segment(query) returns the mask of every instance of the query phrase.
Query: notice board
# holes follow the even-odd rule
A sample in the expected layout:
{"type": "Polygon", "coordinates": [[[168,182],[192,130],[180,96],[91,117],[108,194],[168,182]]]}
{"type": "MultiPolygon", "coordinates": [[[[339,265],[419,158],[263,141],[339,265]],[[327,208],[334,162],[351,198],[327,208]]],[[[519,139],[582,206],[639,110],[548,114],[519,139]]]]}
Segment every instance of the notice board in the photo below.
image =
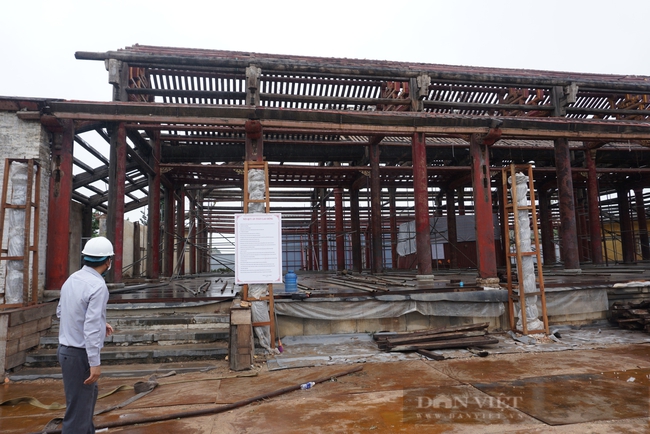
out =
{"type": "Polygon", "coordinates": [[[281,213],[248,213],[248,214],[235,214],[235,284],[257,284],[282,283],[281,226],[281,213]]]}

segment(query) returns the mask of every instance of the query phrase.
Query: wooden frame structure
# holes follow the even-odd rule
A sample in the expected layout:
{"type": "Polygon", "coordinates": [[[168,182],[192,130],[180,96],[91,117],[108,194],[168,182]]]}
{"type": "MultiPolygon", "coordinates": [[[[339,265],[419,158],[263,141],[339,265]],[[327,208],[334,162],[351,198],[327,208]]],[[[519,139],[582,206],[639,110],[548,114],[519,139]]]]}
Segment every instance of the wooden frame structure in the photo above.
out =
{"type": "Polygon", "coordinates": [[[511,330],[516,331],[525,335],[536,333],[544,333],[549,334],[549,328],[547,312],[542,260],[540,246],[538,220],[532,164],[520,166],[511,164],[509,168],[503,168],[501,174],[504,203],[503,221],[506,252],[506,268],[508,299],[508,311],[511,330]],[[528,330],[526,308],[526,298],[530,296],[539,296],[541,301],[543,329],[535,330],[528,330]],[[531,246],[533,250],[526,251],[522,249],[519,216],[519,212],[530,212],[533,240],[531,246]],[[537,291],[526,292],[523,287],[525,278],[523,267],[523,257],[530,257],[534,259],[537,291]],[[518,172],[525,172],[528,178],[529,196],[527,200],[529,204],[524,206],[518,205],[518,200],[514,178],[518,172]],[[519,304],[522,326],[522,330],[516,329],[514,308],[517,302],[519,304]],[[513,281],[511,258],[515,259],[517,274],[517,282],[513,281]],[[511,252],[511,242],[510,233],[511,229],[514,235],[514,252],[511,252]],[[512,180],[511,194],[508,194],[508,177],[512,180]],[[512,224],[509,223],[512,216],[512,224]]]}
{"type": "Polygon", "coordinates": [[[0,304],[0,309],[19,307],[34,305],[38,303],[38,246],[40,222],[39,206],[40,202],[40,172],[38,163],[33,159],[12,159],[6,158],[0,206],[0,246],[4,245],[4,226],[7,209],[21,210],[25,212],[24,219],[25,223],[23,241],[23,251],[21,255],[15,256],[9,256],[8,248],[0,251],[0,265],[5,265],[5,261],[23,261],[23,303],[10,303],[0,304]],[[10,182],[9,178],[10,168],[13,163],[27,164],[26,197],[25,205],[9,204],[7,199],[10,182]]]}
{"type": "MultiPolygon", "coordinates": [[[[535,180],[545,193],[558,198],[544,220],[576,219],[570,216],[576,189],[582,189],[593,204],[603,192],[614,191],[621,183],[633,190],[650,187],[650,81],[645,77],[504,69],[352,59],[340,59],[134,45],[113,52],[76,52],[77,59],[99,61],[108,66],[108,81],[113,87],[114,102],[42,100],[38,110],[28,109],[16,114],[23,120],[38,120],[55,135],[65,122],[74,122],[74,143],[97,157],[96,166],[76,160],[72,198],[87,208],[110,214],[110,223],[119,226],[124,213],[146,205],[158,210],[148,190],[185,191],[190,197],[217,204],[232,202],[232,187],[242,184],[247,122],[254,120],[263,127],[264,159],[268,162],[271,209],[279,203],[290,204],[286,226],[324,246],[331,231],[331,217],[316,219],[316,201],[326,201],[332,189],[343,189],[345,234],[367,233],[372,239],[415,217],[424,222],[429,214],[445,209],[444,201],[455,202],[448,208],[473,213],[474,195],[500,189],[492,176],[508,165],[536,161],[535,180]],[[99,134],[112,146],[127,144],[122,176],[111,178],[108,167],[117,164],[100,153],[83,135],[99,134]],[[488,159],[481,167],[473,166],[470,149],[473,142],[488,159]],[[482,169],[483,191],[473,191],[473,173],[482,169]],[[397,206],[388,210],[386,191],[397,189],[397,206]],[[108,191],[123,191],[118,204],[108,201],[108,191]],[[371,222],[364,215],[375,217],[382,227],[368,232],[371,222]],[[413,211],[413,202],[437,205],[413,211]],[[593,155],[593,168],[585,167],[585,154],[593,155]],[[424,145],[424,153],[414,153],[414,142],[424,145]],[[375,146],[379,152],[371,163],[369,149],[375,146]],[[414,178],[420,179],[417,196],[414,190],[414,178]],[[401,217],[389,223],[390,213],[401,217]],[[154,186],[147,178],[160,179],[154,186]]],[[[582,254],[575,241],[581,235],[597,240],[596,228],[580,234],[581,225],[562,225],[562,260],[566,268],[577,269],[582,261],[599,259],[582,254]]],[[[227,205],[203,207],[206,231],[227,232],[232,227],[222,223],[239,210],[227,205]]],[[[504,255],[479,237],[482,251],[488,252],[477,265],[481,275],[491,275],[495,265],[482,263],[504,255]]],[[[306,264],[319,263],[325,268],[326,250],[313,246],[306,264]]],[[[489,197],[478,220],[489,221],[489,197]]],[[[417,231],[423,246],[428,240],[425,227],[417,231]]],[[[362,270],[362,260],[355,255],[352,269],[362,270]]],[[[634,250],[634,243],[626,242],[625,248],[634,250]]],[[[147,276],[156,277],[151,266],[147,276]]],[[[361,243],[352,239],[358,251],[361,243]]]]}

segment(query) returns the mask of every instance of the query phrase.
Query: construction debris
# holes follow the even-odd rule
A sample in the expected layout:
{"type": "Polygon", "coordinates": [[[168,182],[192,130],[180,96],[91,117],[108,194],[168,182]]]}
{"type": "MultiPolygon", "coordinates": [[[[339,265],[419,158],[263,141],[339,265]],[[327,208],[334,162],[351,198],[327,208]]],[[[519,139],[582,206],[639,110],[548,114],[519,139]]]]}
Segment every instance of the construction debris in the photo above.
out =
{"type": "Polygon", "coordinates": [[[612,324],[622,328],[636,330],[643,330],[646,332],[650,332],[650,300],[644,300],[639,302],[614,302],[610,309],[610,321],[612,324]]]}
{"type": "MultiPolygon", "coordinates": [[[[498,339],[487,335],[487,331],[488,323],[469,325],[414,332],[398,333],[378,333],[373,336],[380,349],[393,352],[398,351],[405,352],[409,351],[432,350],[440,349],[463,348],[494,344],[498,343],[498,339]]],[[[436,358],[435,353],[419,353],[431,358],[436,358]]]]}

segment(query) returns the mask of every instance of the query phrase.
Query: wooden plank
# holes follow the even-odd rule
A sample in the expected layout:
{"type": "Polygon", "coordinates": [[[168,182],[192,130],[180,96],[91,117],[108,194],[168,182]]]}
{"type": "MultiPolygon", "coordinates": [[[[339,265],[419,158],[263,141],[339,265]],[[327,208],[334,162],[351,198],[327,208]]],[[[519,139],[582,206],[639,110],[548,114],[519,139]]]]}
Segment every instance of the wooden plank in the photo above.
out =
{"type": "Polygon", "coordinates": [[[479,331],[459,332],[438,333],[440,334],[410,337],[391,339],[387,340],[386,344],[390,346],[394,346],[412,343],[419,343],[431,341],[445,340],[462,338],[482,336],[486,335],[487,331],[483,330],[479,331]]]}
{"type": "Polygon", "coordinates": [[[468,331],[486,329],[490,324],[486,322],[484,323],[472,324],[450,327],[446,327],[434,329],[425,330],[410,332],[397,332],[377,334],[374,336],[375,340],[385,339],[389,338],[398,337],[417,336],[432,335],[440,333],[462,331],[468,331]]]}
{"type": "Polygon", "coordinates": [[[9,316],[9,326],[11,327],[31,321],[54,315],[56,311],[57,302],[48,302],[50,303],[45,303],[18,309],[8,312],[9,316]]]}
{"type": "Polygon", "coordinates": [[[421,349],[430,350],[438,349],[461,348],[472,346],[477,346],[495,344],[499,342],[498,339],[488,336],[482,336],[480,337],[475,337],[454,339],[418,344],[397,346],[389,350],[392,352],[397,352],[416,351],[421,349]]]}
{"type": "Polygon", "coordinates": [[[417,353],[423,355],[428,358],[435,360],[443,360],[446,358],[442,355],[428,350],[423,349],[419,349],[418,351],[417,349],[417,353]]]}

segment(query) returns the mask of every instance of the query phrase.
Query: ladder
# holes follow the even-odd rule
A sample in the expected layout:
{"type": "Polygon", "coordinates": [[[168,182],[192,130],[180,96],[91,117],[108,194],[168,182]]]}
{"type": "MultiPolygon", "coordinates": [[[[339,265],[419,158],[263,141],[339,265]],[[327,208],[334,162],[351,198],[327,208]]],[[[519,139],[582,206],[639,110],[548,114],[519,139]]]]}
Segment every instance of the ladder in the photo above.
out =
{"type": "MultiPolygon", "coordinates": [[[[245,161],[244,166],[243,208],[243,213],[249,213],[249,205],[252,203],[265,203],[265,213],[270,213],[270,207],[268,166],[267,161],[245,161]],[[260,199],[250,199],[248,186],[249,178],[249,171],[255,169],[264,171],[265,189],[264,198],[260,199]]],[[[275,315],[273,289],[273,285],[268,283],[268,295],[257,299],[252,299],[248,297],[248,284],[243,284],[243,294],[242,299],[249,302],[254,301],[268,301],[269,307],[269,322],[253,322],[251,326],[255,327],[270,326],[270,332],[271,348],[275,348],[276,342],[275,336],[276,334],[274,319],[275,315]]]]}
{"type": "Polygon", "coordinates": [[[532,165],[523,165],[519,166],[512,164],[508,167],[504,167],[501,172],[503,193],[503,219],[506,255],[506,264],[508,299],[508,307],[510,326],[511,330],[527,335],[531,333],[549,333],[540,246],[532,165]],[[539,296],[541,301],[543,329],[533,330],[528,330],[526,314],[526,298],[530,296],[539,296]],[[533,240],[530,251],[522,251],[522,241],[520,237],[519,212],[529,212],[532,225],[533,240]],[[525,292],[523,286],[524,282],[523,267],[524,257],[532,257],[535,262],[534,266],[537,272],[536,281],[537,290],[532,292],[525,292]],[[529,197],[526,205],[518,205],[515,177],[517,172],[522,172],[528,176],[529,197]],[[516,328],[515,315],[515,305],[518,301],[521,314],[522,331],[516,328]],[[513,282],[512,273],[512,261],[514,257],[518,271],[517,282],[513,282]],[[513,180],[513,187],[509,195],[508,176],[513,180]],[[514,235],[514,253],[511,249],[511,229],[514,235]]]}
{"type": "Polygon", "coordinates": [[[9,247],[0,249],[0,265],[5,261],[23,261],[23,303],[10,303],[0,304],[0,309],[27,306],[37,304],[38,300],[38,251],[39,229],[40,179],[40,171],[37,162],[33,159],[12,159],[6,158],[5,165],[0,206],[0,247],[5,245],[4,231],[7,209],[24,210],[24,228],[23,251],[21,255],[9,256],[9,247]],[[25,205],[8,204],[7,198],[10,185],[9,178],[10,168],[13,163],[27,164],[27,179],[25,205]]]}

